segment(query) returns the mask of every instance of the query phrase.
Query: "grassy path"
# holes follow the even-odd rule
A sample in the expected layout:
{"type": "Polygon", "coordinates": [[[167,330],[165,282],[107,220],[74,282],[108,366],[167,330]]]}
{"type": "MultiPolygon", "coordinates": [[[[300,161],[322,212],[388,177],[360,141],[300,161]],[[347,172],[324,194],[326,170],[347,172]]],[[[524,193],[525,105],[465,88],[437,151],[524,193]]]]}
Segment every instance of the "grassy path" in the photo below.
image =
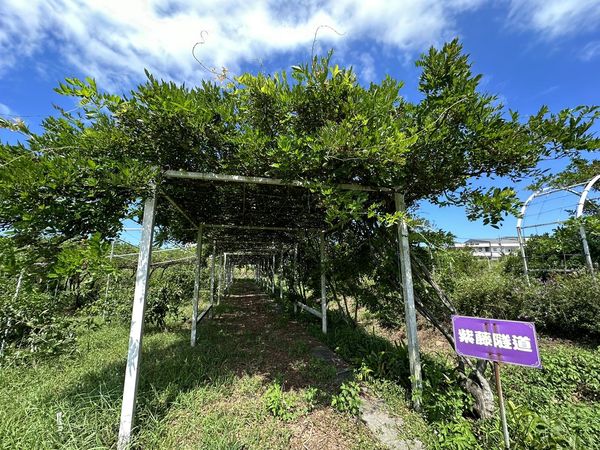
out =
{"type": "MultiPolygon", "coordinates": [[[[243,281],[234,285],[232,293],[216,310],[214,318],[200,324],[198,345],[194,348],[189,347],[189,324],[171,324],[167,331],[148,330],[145,336],[138,404],[137,445],[144,448],[235,449],[374,449],[380,447],[363,424],[351,416],[339,413],[330,407],[331,395],[338,390],[337,371],[333,365],[312,356],[311,349],[320,344],[299,325],[278,312],[274,303],[258,292],[252,283],[243,281]]],[[[126,326],[107,325],[80,337],[76,353],[40,363],[32,367],[3,368],[0,374],[0,448],[114,448],[117,431],[128,331],[126,326]]]]}

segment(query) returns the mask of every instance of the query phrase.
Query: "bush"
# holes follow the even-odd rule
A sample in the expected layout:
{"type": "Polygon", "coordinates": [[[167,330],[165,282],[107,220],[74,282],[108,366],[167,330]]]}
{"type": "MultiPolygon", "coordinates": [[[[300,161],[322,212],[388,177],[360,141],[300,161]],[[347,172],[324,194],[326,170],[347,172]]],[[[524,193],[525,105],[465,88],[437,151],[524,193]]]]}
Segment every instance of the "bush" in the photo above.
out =
{"type": "Polygon", "coordinates": [[[9,288],[10,281],[3,280],[4,284],[0,298],[0,346],[3,350],[0,356],[3,360],[16,360],[27,359],[35,355],[51,355],[56,354],[63,350],[74,341],[74,333],[71,320],[65,315],[60,303],[49,294],[40,292],[28,286],[22,286],[18,298],[14,297],[14,287],[9,288]]]}
{"type": "Polygon", "coordinates": [[[547,331],[563,335],[573,336],[589,336],[600,337],[600,292],[600,281],[596,281],[588,274],[576,274],[558,277],[544,283],[537,282],[538,290],[538,295],[533,296],[530,301],[524,304],[521,317],[535,322],[538,327],[547,331]]]}
{"type": "Polygon", "coordinates": [[[361,403],[360,394],[360,387],[358,383],[352,381],[343,383],[340,388],[340,393],[332,395],[331,404],[338,412],[348,413],[352,415],[358,415],[361,403]]]}
{"type": "MultiPolygon", "coordinates": [[[[145,319],[148,324],[164,329],[168,318],[179,318],[182,307],[186,304],[191,304],[194,286],[194,274],[192,266],[186,265],[177,267],[170,267],[163,272],[154,274],[150,279],[145,319]]],[[[108,298],[100,300],[89,313],[94,314],[102,314],[110,320],[114,319],[126,323],[131,320],[131,306],[133,297],[134,281],[133,277],[125,276],[124,272],[120,277],[116,277],[111,280],[108,298]]]]}
{"type": "Polygon", "coordinates": [[[533,321],[539,329],[551,334],[572,337],[600,337],[600,323],[597,319],[600,315],[600,284],[587,274],[576,274],[560,276],[547,281],[531,280],[530,286],[524,279],[493,271],[489,271],[474,277],[465,277],[458,280],[452,298],[460,314],[507,319],[533,321]]]}
{"type": "Polygon", "coordinates": [[[284,392],[281,383],[276,380],[271,383],[267,389],[263,397],[267,410],[275,417],[285,421],[292,421],[298,414],[298,398],[293,394],[284,392]]]}
{"type": "Polygon", "coordinates": [[[475,277],[464,277],[457,280],[455,289],[452,295],[455,305],[460,314],[475,316],[490,317],[501,319],[516,319],[520,317],[523,305],[529,302],[536,294],[536,288],[527,285],[524,279],[512,277],[493,271],[487,271],[475,277]]]}

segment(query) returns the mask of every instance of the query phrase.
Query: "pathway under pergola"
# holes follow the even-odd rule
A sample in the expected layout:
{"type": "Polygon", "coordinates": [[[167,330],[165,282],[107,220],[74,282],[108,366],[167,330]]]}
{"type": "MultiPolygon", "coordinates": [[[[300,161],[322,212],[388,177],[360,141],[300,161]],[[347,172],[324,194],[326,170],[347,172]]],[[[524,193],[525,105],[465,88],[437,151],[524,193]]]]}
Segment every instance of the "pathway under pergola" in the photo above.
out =
{"type": "MultiPolygon", "coordinates": [[[[297,275],[298,241],[309,234],[318,237],[320,258],[320,310],[297,301],[294,306],[305,310],[320,319],[323,333],[327,333],[327,283],[325,267],[328,228],[324,212],[319,205],[319,195],[314,183],[269,178],[167,170],[152,187],[152,194],[145,200],[135,284],[130,334],[119,431],[118,449],[127,448],[132,434],[140,369],[144,317],[155,230],[178,242],[196,242],[195,273],[190,343],[195,346],[199,321],[210,315],[212,309],[231,284],[235,267],[252,267],[256,283],[272,294],[276,292],[276,277],[281,296],[284,266],[292,273],[290,288],[295,290],[297,275]],[[203,248],[206,243],[211,246],[209,304],[203,311],[199,311],[199,301],[202,282],[203,248]]],[[[407,223],[402,218],[397,225],[397,245],[399,276],[403,289],[409,359],[413,392],[421,391],[421,373],[407,223]]],[[[397,211],[405,212],[403,193],[390,188],[347,184],[340,184],[335,187],[342,191],[361,191],[378,198],[391,197],[397,211]]]]}

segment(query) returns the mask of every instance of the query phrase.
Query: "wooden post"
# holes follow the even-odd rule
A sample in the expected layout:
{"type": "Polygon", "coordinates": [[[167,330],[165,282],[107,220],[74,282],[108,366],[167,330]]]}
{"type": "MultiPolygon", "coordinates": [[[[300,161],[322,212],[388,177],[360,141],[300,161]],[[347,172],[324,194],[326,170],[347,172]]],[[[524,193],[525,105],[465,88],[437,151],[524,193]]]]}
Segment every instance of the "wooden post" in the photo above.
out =
{"type": "Polygon", "coordinates": [[[127,362],[125,375],[118,441],[117,448],[123,450],[129,446],[133,427],[140,367],[145,307],[150,269],[156,201],[154,194],[145,201],[144,208],[142,228],[134,294],[127,362]]]}
{"type": "MultiPolygon", "coordinates": [[[[397,229],[397,239],[398,249],[399,269],[401,276],[405,309],[405,317],[409,363],[410,368],[413,402],[415,409],[420,410],[420,401],[422,389],[422,379],[417,330],[416,315],[410,254],[408,227],[404,217],[398,222],[397,229]]],[[[397,192],[394,195],[396,211],[404,214],[406,211],[403,195],[397,192]]]]}
{"type": "Polygon", "coordinates": [[[502,427],[504,440],[504,444],[506,449],[510,449],[510,440],[506,416],[504,401],[502,388],[500,374],[500,366],[499,362],[495,361],[493,363],[495,379],[499,402],[499,407],[501,418],[502,427]]]}

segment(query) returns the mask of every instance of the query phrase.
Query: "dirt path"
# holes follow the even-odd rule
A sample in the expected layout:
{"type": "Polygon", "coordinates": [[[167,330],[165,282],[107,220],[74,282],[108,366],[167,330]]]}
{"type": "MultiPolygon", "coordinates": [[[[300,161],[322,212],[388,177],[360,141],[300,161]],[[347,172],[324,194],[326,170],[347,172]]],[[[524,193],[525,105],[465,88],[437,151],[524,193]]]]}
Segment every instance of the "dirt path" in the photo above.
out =
{"type": "Polygon", "coordinates": [[[339,358],[308,333],[300,324],[282,314],[278,305],[252,283],[240,282],[235,286],[223,305],[223,310],[215,320],[227,335],[239,340],[240,349],[249,357],[243,361],[237,361],[237,370],[261,373],[268,379],[283,378],[284,390],[316,385],[325,388],[337,388],[342,381],[341,376],[348,372],[348,366],[339,358]],[[324,360],[321,377],[315,376],[320,374],[307,371],[302,363],[319,365],[316,360],[324,360]],[[335,376],[326,376],[335,372],[335,376]]]}
{"type": "Polygon", "coordinates": [[[219,333],[235,350],[227,359],[225,366],[239,377],[259,375],[265,387],[277,380],[285,392],[291,396],[304,397],[309,390],[319,390],[318,400],[314,408],[297,415],[293,420],[281,420],[282,431],[290,432],[289,449],[326,449],[381,448],[378,442],[359,419],[335,411],[330,405],[331,395],[338,392],[339,386],[349,372],[348,366],[308,333],[301,325],[280,312],[278,305],[249,281],[239,281],[233,286],[230,294],[217,309],[215,317],[205,324],[208,328],[216,327],[219,333]]]}

